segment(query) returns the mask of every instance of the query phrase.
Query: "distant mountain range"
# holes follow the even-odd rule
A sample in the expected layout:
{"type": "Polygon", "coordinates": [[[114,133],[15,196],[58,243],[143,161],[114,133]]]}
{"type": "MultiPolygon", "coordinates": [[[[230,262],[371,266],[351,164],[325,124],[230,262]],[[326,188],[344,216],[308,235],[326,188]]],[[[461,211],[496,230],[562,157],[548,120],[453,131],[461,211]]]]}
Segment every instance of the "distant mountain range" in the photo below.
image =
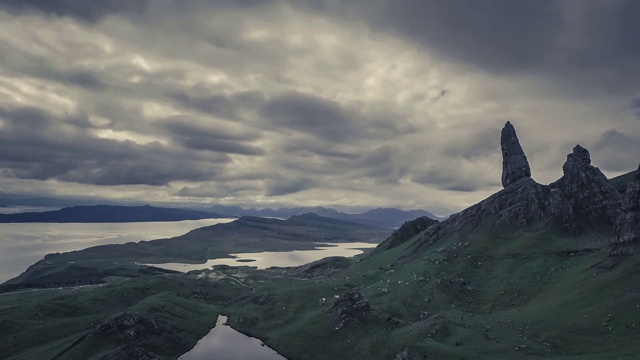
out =
{"type": "Polygon", "coordinates": [[[229,216],[211,212],[183,209],[154,207],[146,205],[144,206],[127,206],[97,205],[95,206],[79,206],[64,208],[56,211],[36,212],[32,212],[8,214],[0,214],[0,223],[25,223],[34,222],[57,223],[101,223],[124,222],[156,222],[171,221],[194,220],[229,217],[229,216]]]}
{"type": "Polygon", "coordinates": [[[330,208],[318,207],[305,207],[270,209],[244,209],[238,206],[214,206],[206,211],[186,209],[154,207],[149,205],[138,206],[96,205],[94,206],[80,206],[68,207],[53,211],[16,213],[12,214],[0,214],[0,223],[25,223],[34,222],[57,223],[98,223],[121,222],[154,222],[192,220],[249,216],[286,219],[304,214],[310,213],[329,218],[380,228],[396,228],[408,221],[424,216],[434,219],[439,219],[431,213],[421,210],[411,210],[407,211],[394,208],[380,208],[371,210],[358,214],[343,213],[330,208]]]}
{"type": "Polygon", "coordinates": [[[322,207],[299,207],[272,209],[268,208],[259,210],[254,208],[248,209],[244,209],[238,206],[233,206],[215,205],[210,208],[211,211],[236,216],[247,216],[270,217],[286,219],[287,218],[308,213],[313,213],[320,216],[382,228],[396,228],[401,226],[404,222],[425,216],[439,221],[438,217],[424,210],[402,210],[395,208],[379,208],[370,210],[363,213],[355,214],[340,212],[334,209],[322,207]]]}

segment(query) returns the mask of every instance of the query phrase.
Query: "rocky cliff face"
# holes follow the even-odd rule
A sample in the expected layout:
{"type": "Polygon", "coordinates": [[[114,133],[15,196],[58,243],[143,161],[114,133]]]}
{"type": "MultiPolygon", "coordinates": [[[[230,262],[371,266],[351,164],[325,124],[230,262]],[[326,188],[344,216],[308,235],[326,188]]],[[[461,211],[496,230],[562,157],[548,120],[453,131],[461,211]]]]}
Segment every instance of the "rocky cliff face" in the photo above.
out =
{"type": "Polygon", "coordinates": [[[617,220],[614,228],[615,236],[611,246],[610,255],[624,255],[640,253],[640,166],[639,170],[634,181],[628,185],[625,195],[622,202],[622,206],[623,214],[617,220]]]}

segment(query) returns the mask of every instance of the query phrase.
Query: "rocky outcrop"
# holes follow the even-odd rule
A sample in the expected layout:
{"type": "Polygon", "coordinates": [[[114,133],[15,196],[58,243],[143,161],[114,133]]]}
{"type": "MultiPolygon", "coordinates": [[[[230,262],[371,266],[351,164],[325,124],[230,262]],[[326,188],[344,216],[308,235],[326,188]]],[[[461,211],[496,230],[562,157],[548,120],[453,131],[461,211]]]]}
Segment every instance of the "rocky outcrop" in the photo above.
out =
{"type": "Polygon", "coordinates": [[[522,178],[527,178],[531,177],[531,173],[528,161],[521,146],[517,137],[515,129],[511,123],[507,122],[501,132],[501,148],[503,159],[502,184],[505,188],[522,178]]]}
{"type": "Polygon", "coordinates": [[[610,255],[624,255],[640,253],[640,167],[636,175],[635,180],[628,185],[622,203],[623,214],[617,219],[614,229],[615,236],[610,249],[610,255]]]}
{"type": "Polygon", "coordinates": [[[549,185],[551,189],[558,189],[562,194],[558,194],[562,199],[556,199],[556,203],[564,200],[570,204],[573,212],[579,218],[590,222],[603,220],[607,223],[613,225],[621,214],[620,207],[620,197],[617,191],[609,183],[607,179],[599,169],[591,165],[591,159],[588,150],[577,144],[568,156],[563,168],[563,176],[557,181],[549,185]]]}
{"type": "Polygon", "coordinates": [[[371,311],[370,305],[361,293],[355,290],[349,290],[336,300],[332,307],[334,312],[334,330],[338,331],[359,317],[368,315],[371,311]]]}
{"type": "Polygon", "coordinates": [[[137,313],[125,312],[102,323],[89,334],[92,336],[98,336],[106,332],[113,331],[123,337],[131,340],[138,339],[145,336],[151,336],[159,334],[160,330],[157,324],[151,320],[137,313]]]}
{"type": "MultiPolygon", "coordinates": [[[[591,158],[588,150],[578,144],[568,156],[563,168],[563,177],[549,185],[541,185],[533,180],[526,157],[519,143],[513,126],[508,122],[502,131],[501,138],[501,145],[503,156],[503,171],[502,178],[504,189],[484,200],[446,219],[423,230],[412,245],[413,253],[418,254],[417,248],[428,246],[446,237],[454,236],[460,243],[483,238],[486,231],[520,230],[536,232],[552,227],[562,229],[573,235],[579,234],[591,227],[612,226],[621,215],[621,200],[619,194],[598,168],[591,165],[591,158]]],[[[619,245],[635,243],[636,237],[630,238],[630,234],[639,232],[629,228],[638,223],[636,213],[628,213],[626,217],[627,221],[618,225],[620,229],[619,245]]],[[[386,248],[392,248],[394,243],[402,243],[404,237],[391,238],[380,244],[386,248]]],[[[627,200],[627,203],[640,205],[640,200],[627,200]]],[[[630,186],[629,194],[634,194],[633,186],[630,186]]],[[[627,205],[628,209],[636,205],[627,205]]],[[[635,199],[633,195],[628,199],[635,199]]]]}
{"type": "Polygon", "coordinates": [[[375,251],[385,250],[393,248],[398,246],[413,238],[414,237],[431,226],[437,224],[438,221],[425,216],[406,222],[391,234],[391,236],[384,241],[377,247],[375,251]]]}

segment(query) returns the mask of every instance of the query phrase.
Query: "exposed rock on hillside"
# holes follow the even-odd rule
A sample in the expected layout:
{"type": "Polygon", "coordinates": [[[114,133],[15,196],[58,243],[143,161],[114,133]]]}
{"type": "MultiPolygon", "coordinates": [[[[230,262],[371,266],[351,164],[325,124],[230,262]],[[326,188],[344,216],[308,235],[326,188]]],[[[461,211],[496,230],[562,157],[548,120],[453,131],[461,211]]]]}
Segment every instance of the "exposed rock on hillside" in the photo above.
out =
{"type": "Polygon", "coordinates": [[[433,225],[438,223],[438,221],[424,216],[405,222],[402,226],[393,232],[390,237],[378,246],[376,250],[384,250],[393,248],[404,243],[428,228],[433,225]]]}
{"type": "Polygon", "coordinates": [[[635,179],[627,188],[622,204],[622,208],[624,212],[618,219],[614,227],[615,237],[610,252],[611,255],[620,255],[631,254],[640,252],[640,168],[636,175],[635,179]]]}
{"type": "Polygon", "coordinates": [[[549,185],[553,189],[559,189],[563,197],[571,206],[575,215],[588,221],[595,221],[604,220],[612,226],[620,215],[620,198],[618,192],[609,183],[607,179],[604,175],[598,168],[591,165],[591,159],[588,150],[577,144],[568,156],[563,168],[563,175],[559,180],[549,185]]]}
{"type": "Polygon", "coordinates": [[[368,315],[371,311],[370,305],[361,293],[355,290],[349,290],[336,300],[333,306],[335,322],[334,329],[336,331],[341,329],[358,317],[368,315]]]}
{"type": "Polygon", "coordinates": [[[511,184],[522,178],[527,178],[531,177],[531,171],[526,157],[517,137],[515,129],[511,123],[507,122],[501,132],[501,148],[503,159],[502,184],[505,188],[511,184]]]}

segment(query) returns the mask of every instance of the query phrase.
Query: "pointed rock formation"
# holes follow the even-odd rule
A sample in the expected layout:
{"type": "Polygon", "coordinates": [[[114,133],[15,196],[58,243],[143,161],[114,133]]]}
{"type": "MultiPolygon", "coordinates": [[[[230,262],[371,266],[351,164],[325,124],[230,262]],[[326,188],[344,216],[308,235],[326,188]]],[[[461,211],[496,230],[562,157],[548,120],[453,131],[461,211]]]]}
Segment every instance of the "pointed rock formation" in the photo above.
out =
{"type": "Polygon", "coordinates": [[[378,250],[385,250],[409,242],[410,254],[420,254],[422,249],[430,246],[445,238],[458,239],[457,246],[485,238],[487,233],[522,231],[532,233],[561,229],[574,236],[587,231],[595,231],[599,240],[616,226],[616,241],[611,246],[611,254],[640,252],[640,175],[634,184],[629,185],[625,205],[627,212],[621,222],[615,223],[622,213],[620,195],[598,168],[591,165],[590,151],[579,145],[574,147],[563,167],[563,177],[549,185],[540,185],[531,178],[528,163],[513,127],[508,121],[501,133],[501,144],[503,159],[502,190],[480,202],[438,223],[432,224],[407,223],[379,246],[378,250]]]}
{"type": "Polygon", "coordinates": [[[623,255],[636,253],[640,253],[640,165],[639,170],[633,182],[631,182],[627,188],[622,204],[622,208],[624,212],[619,218],[615,225],[614,230],[615,236],[610,251],[610,255],[623,255]]]}
{"type": "Polygon", "coordinates": [[[612,226],[620,215],[620,197],[618,193],[609,183],[606,177],[598,168],[591,165],[591,159],[588,150],[577,144],[573,149],[573,152],[567,155],[567,159],[563,167],[563,176],[557,181],[549,185],[552,189],[558,189],[564,198],[571,206],[576,216],[589,221],[598,221],[603,220],[612,226]]]}
{"type": "Polygon", "coordinates": [[[511,123],[507,122],[501,132],[501,148],[503,159],[502,184],[505,188],[509,185],[522,178],[527,178],[531,177],[530,168],[526,157],[517,137],[515,129],[511,123]]]}

